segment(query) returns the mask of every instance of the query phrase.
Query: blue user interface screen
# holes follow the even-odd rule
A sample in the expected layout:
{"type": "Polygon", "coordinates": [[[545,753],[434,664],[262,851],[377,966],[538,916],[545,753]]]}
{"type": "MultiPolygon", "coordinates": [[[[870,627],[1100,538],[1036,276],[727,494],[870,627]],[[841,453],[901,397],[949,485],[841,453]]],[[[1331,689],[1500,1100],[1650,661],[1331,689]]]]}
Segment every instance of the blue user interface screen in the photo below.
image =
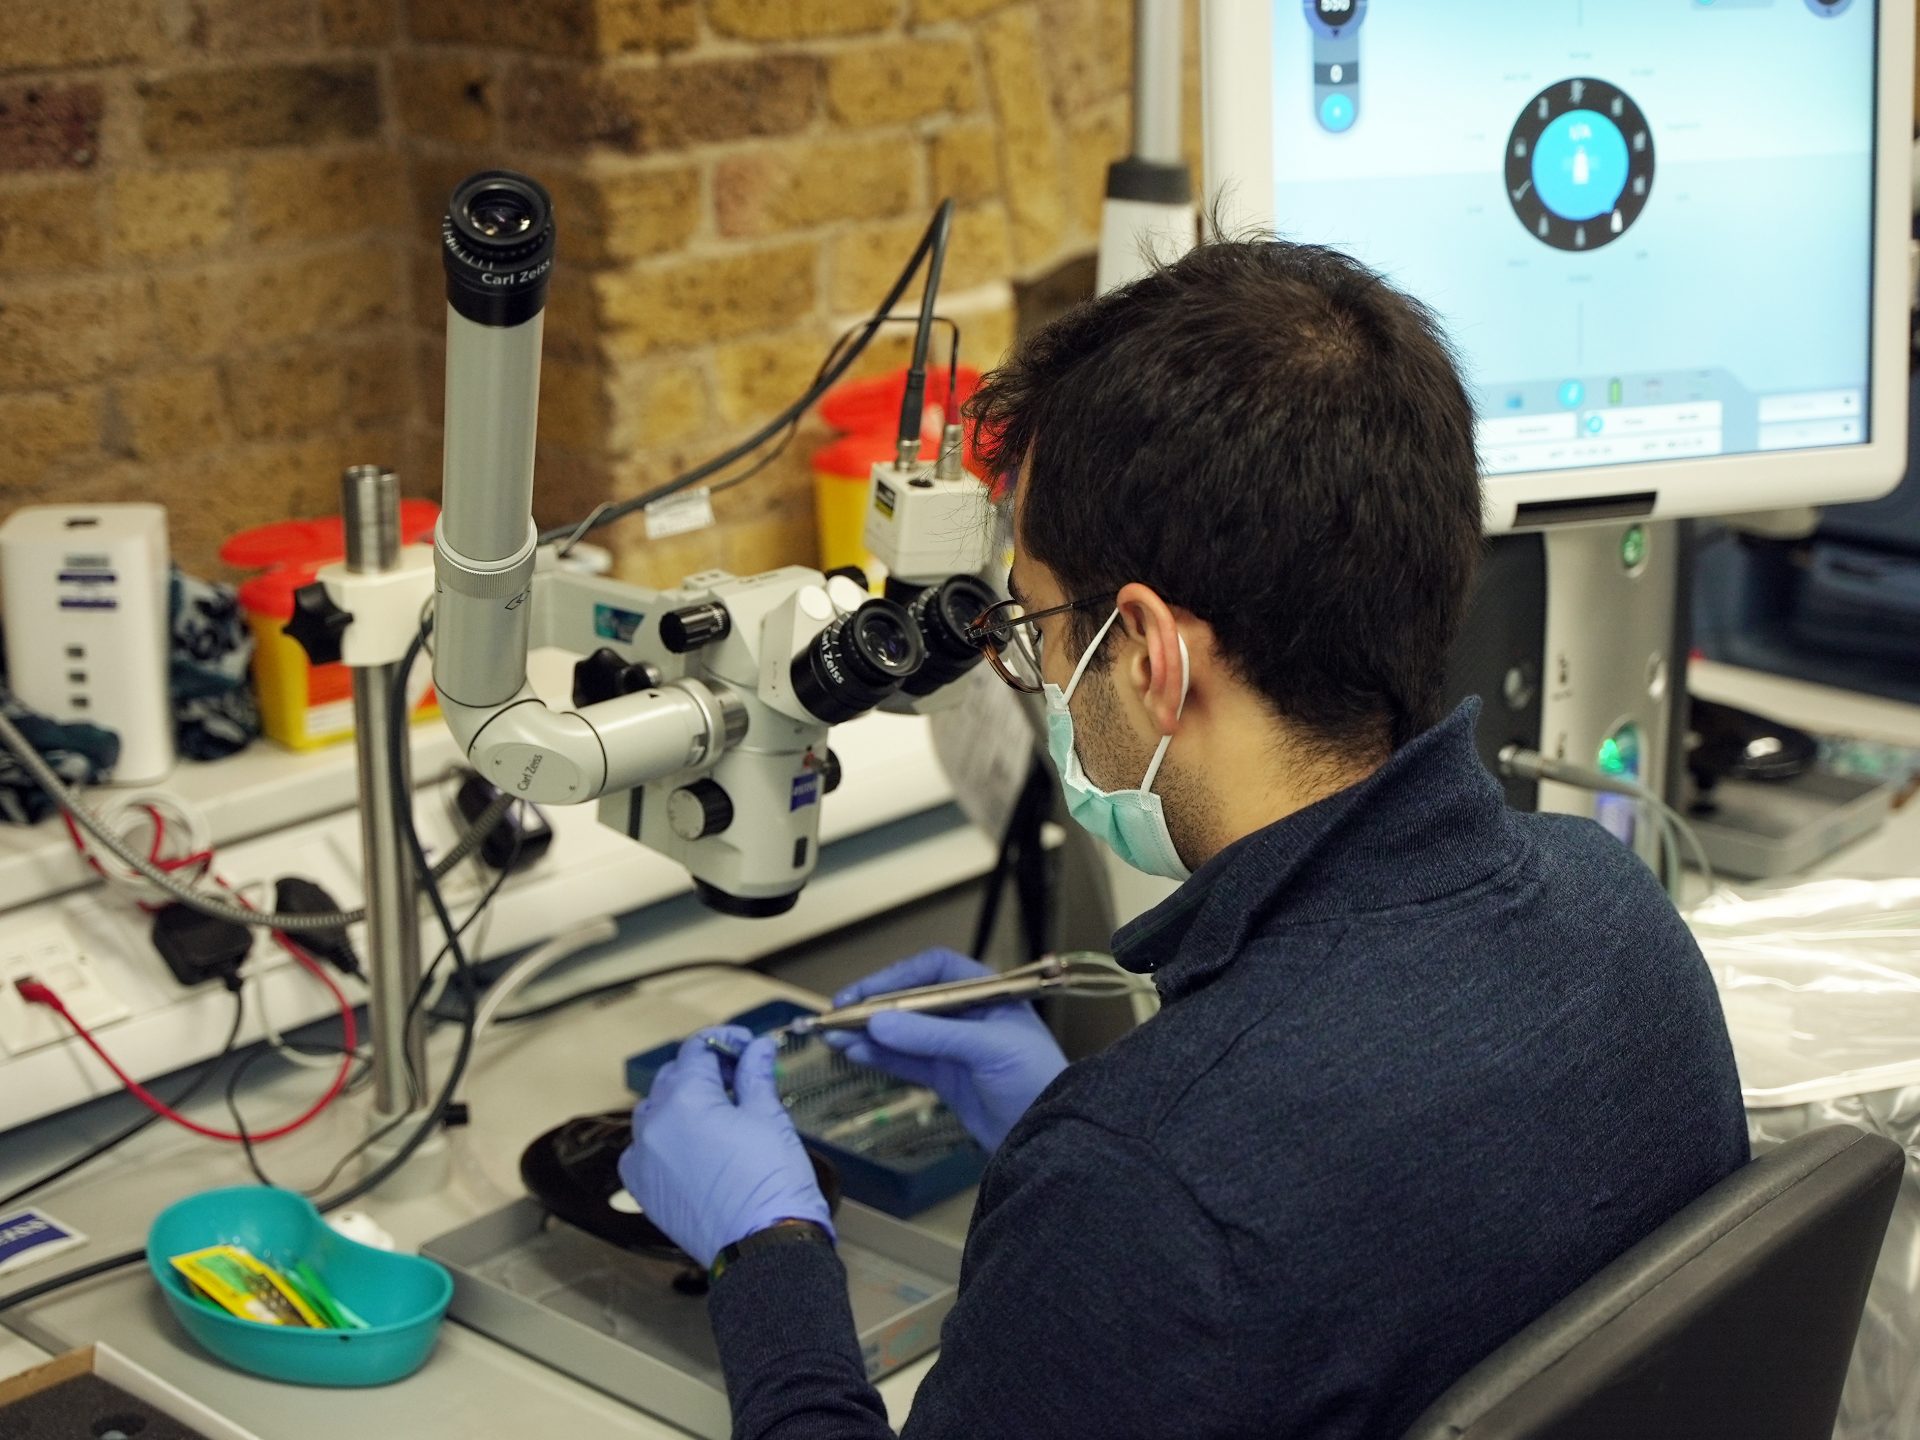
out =
{"type": "Polygon", "coordinates": [[[1355,255],[1434,309],[1460,355],[1478,408],[1483,469],[1492,474],[1857,444],[1867,437],[1877,0],[1274,0],[1275,227],[1282,236],[1332,245],[1355,255]]]}

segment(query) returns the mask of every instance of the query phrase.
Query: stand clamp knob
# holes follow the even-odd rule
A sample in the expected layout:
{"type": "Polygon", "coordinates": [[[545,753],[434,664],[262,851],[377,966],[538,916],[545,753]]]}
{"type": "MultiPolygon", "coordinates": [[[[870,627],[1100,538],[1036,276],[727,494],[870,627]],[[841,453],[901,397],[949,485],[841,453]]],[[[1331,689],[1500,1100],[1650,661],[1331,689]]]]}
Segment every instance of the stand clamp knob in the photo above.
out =
{"type": "Polygon", "coordinates": [[[342,659],[344,636],[354,617],[335,603],[322,582],[314,581],[294,591],[294,612],[281,631],[301,646],[313,665],[337,664],[342,659]]]}

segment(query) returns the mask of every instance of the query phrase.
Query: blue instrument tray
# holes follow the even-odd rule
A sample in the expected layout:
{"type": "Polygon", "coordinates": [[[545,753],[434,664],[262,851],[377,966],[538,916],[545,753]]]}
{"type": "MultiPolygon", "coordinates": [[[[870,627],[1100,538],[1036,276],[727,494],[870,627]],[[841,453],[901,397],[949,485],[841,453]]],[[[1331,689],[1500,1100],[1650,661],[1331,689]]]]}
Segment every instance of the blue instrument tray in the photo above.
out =
{"type": "MultiPolygon", "coordinates": [[[[848,1118],[925,1098],[922,1091],[868,1067],[854,1065],[815,1037],[804,1037],[782,1051],[779,1074],[780,1091],[806,1143],[830,1159],[840,1172],[845,1196],[901,1219],[907,1218],[976,1184],[987,1159],[945,1105],[906,1105],[914,1123],[872,1127],[867,1136],[827,1140],[818,1132],[848,1123],[848,1118]]],[[[816,1011],[789,1001],[774,1001],[749,1009],[727,1021],[760,1035],[816,1011]]],[[[678,1053],[679,1041],[629,1057],[626,1063],[626,1083],[637,1095],[646,1096],[657,1072],[678,1053]]]]}

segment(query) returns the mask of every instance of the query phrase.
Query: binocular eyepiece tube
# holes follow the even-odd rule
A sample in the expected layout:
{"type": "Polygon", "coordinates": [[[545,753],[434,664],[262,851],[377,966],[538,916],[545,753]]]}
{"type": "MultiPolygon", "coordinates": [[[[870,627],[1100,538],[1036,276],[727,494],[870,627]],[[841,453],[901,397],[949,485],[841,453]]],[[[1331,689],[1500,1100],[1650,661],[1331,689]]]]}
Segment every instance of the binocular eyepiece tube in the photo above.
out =
{"type": "Polygon", "coordinates": [[[834,619],[793,658],[789,673],[795,696],[810,713],[826,724],[840,724],[858,717],[893,695],[922,666],[927,652],[912,618],[897,604],[877,597],[834,619]]]}
{"type": "Polygon", "coordinates": [[[455,188],[441,226],[448,301],[444,443],[443,512],[436,543],[440,604],[436,607],[435,679],[442,692],[458,703],[478,707],[503,703],[517,693],[524,682],[527,645],[524,598],[531,583],[537,534],[531,515],[543,314],[556,247],[552,200],[536,181],[509,171],[485,171],[472,176],[455,188]]]}

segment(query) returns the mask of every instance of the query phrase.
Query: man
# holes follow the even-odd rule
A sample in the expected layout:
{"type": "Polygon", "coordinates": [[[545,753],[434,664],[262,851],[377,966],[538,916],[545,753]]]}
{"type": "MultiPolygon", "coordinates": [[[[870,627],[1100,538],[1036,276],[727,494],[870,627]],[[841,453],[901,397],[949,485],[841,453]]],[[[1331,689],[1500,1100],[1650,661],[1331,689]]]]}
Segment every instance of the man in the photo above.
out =
{"type": "MultiPolygon", "coordinates": [[[[1046,694],[1052,751],[1074,815],[1137,867],[1190,880],[1114,940],[1120,964],[1153,975],[1164,1009],[1103,1053],[1069,1067],[1030,1009],[1006,1004],[966,1017],[880,1016],[850,1054],[938,1090],[993,1155],[980,1190],[956,1306],[903,1433],[909,1437],[1394,1437],[1470,1366],[1748,1158],[1739,1087],[1715,989],[1690,935],[1642,863],[1588,820],[1510,813],[1475,755],[1475,705],[1442,715],[1442,674],[1481,542],[1471,406],[1430,315],[1354,262],[1327,250],[1267,242],[1211,244],[1036,334],[974,403],[999,469],[1018,475],[1011,605],[991,615],[990,656],[1005,679],[1046,694]]],[[[770,1045],[748,1048],[728,1095],[719,1060],[695,1039],[639,1109],[622,1175],[648,1213],[702,1262],[719,1261],[709,1305],[741,1437],[886,1436],[884,1410],[865,1379],[825,1208],[774,1088],[770,1045]]],[[[847,998],[974,971],[971,962],[936,951],[862,982],[847,998]]]]}

